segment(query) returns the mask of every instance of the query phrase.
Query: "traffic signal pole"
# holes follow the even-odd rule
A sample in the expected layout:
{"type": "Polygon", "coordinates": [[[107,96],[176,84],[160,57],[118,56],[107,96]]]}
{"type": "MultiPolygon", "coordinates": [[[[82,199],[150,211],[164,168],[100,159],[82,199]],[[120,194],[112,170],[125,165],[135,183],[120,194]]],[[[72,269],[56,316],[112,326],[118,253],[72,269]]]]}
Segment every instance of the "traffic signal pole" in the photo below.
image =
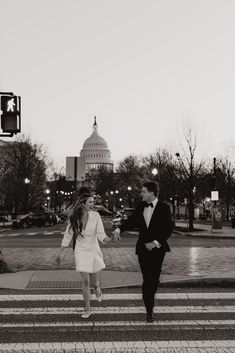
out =
{"type": "Polygon", "coordinates": [[[0,137],[13,137],[15,133],[16,134],[21,131],[21,97],[17,96],[15,96],[13,92],[0,92],[1,102],[1,123],[2,131],[6,133],[0,135],[0,137]],[[7,110],[5,106],[7,101],[9,103],[7,110]],[[9,98],[11,101],[13,102],[9,102],[9,98]]]}

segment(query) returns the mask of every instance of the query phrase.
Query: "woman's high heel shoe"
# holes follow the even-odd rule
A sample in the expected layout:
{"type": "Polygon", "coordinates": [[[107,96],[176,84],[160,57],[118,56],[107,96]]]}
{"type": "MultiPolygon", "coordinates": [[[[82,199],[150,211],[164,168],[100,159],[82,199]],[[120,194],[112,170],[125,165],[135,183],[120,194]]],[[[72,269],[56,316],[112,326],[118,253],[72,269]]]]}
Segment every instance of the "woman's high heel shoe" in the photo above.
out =
{"type": "Polygon", "coordinates": [[[96,294],[96,298],[98,302],[102,302],[103,296],[103,294],[100,288],[100,294],[97,296],[96,294]]]}
{"type": "Polygon", "coordinates": [[[98,302],[102,302],[103,296],[102,290],[101,289],[99,285],[95,286],[95,292],[96,298],[98,302]],[[98,291],[99,294],[97,294],[98,291]]]}
{"type": "Polygon", "coordinates": [[[90,317],[92,313],[90,312],[92,311],[88,310],[84,312],[81,316],[81,318],[86,319],[90,317]]]}

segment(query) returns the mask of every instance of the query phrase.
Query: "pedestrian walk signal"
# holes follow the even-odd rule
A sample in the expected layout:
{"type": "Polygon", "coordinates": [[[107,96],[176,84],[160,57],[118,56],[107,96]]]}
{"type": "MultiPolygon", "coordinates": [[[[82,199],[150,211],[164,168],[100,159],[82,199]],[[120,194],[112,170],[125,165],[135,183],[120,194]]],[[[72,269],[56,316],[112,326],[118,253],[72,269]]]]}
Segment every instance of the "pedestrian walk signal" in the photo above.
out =
{"type": "Polygon", "coordinates": [[[3,132],[5,132],[15,134],[21,131],[21,120],[20,97],[12,95],[2,95],[1,98],[1,127],[3,132]]]}
{"type": "Polygon", "coordinates": [[[2,96],[1,99],[1,106],[2,114],[6,114],[17,112],[17,96],[2,96]]]}

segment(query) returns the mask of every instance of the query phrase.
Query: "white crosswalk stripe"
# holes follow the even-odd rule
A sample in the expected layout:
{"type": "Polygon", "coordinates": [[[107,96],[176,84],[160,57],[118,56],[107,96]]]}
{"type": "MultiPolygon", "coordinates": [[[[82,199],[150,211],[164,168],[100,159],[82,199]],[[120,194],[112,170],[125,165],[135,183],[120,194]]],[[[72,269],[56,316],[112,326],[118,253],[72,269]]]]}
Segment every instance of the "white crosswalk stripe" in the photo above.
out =
{"type": "Polygon", "coordinates": [[[57,352],[75,352],[82,353],[86,352],[93,353],[142,353],[144,352],[155,353],[159,352],[164,353],[205,353],[210,353],[223,352],[222,349],[228,347],[224,352],[231,353],[235,353],[235,340],[207,341],[209,340],[201,341],[190,341],[190,342],[182,340],[183,341],[144,341],[140,343],[135,341],[127,341],[123,342],[107,341],[79,342],[74,343],[68,342],[41,343],[11,344],[0,344],[0,352],[8,353],[28,352],[34,353],[43,352],[54,352],[55,348],[57,352]]]}
{"type": "Polygon", "coordinates": [[[81,314],[83,307],[83,299],[81,294],[28,294],[0,295],[0,353],[65,353],[125,353],[210,353],[235,353],[235,343],[233,339],[235,331],[235,308],[234,304],[235,292],[186,292],[182,293],[162,292],[157,294],[155,309],[156,321],[148,324],[145,320],[145,309],[143,305],[141,293],[126,293],[105,293],[103,302],[99,304],[92,300],[92,316],[88,319],[82,321],[81,314]],[[207,339],[211,334],[211,340],[207,339]]]}
{"type": "MultiPolygon", "coordinates": [[[[0,302],[3,301],[54,301],[73,301],[82,300],[83,298],[81,294],[32,294],[20,295],[0,295],[0,302]]],[[[196,293],[157,293],[155,296],[156,300],[168,300],[166,299],[175,300],[203,299],[235,299],[235,293],[231,292],[207,293],[202,293],[198,292],[196,293]]],[[[141,293],[124,293],[126,294],[121,293],[117,294],[113,293],[114,294],[104,294],[103,299],[104,301],[111,300],[141,300],[141,293]]]]}
{"type": "MultiPolygon", "coordinates": [[[[48,324],[48,322],[26,323],[9,323],[5,324],[5,323],[0,324],[0,328],[6,328],[17,327],[21,328],[32,327],[48,327],[48,325],[51,327],[81,327],[88,326],[86,327],[105,326],[112,326],[116,327],[121,326],[141,326],[150,325],[145,321],[100,321],[70,322],[57,321],[53,323],[48,324]]],[[[235,320],[178,320],[172,321],[174,320],[167,321],[159,320],[150,324],[154,326],[180,326],[178,325],[185,326],[209,326],[214,325],[212,326],[227,325],[235,325],[235,320]]]]}
{"type": "MultiPolygon", "coordinates": [[[[51,307],[47,308],[41,307],[34,307],[30,308],[8,308],[0,309],[0,315],[23,315],[42,315],[49,314],[53,315],[62,314],[75,314],[81,311],[83,308],[71,307],[51,307]]],[[[235,306],[230,305],[220,306],[221,307],[215,306],[155,306],[155,313],[217,313],[221,312],[226,313],[230,313],[235,312],[235,306]]],[[[96,307],[96,306],[92,308],[92,312],[96,314],[117,314],[145,313],[145,309],[144,306],[133,307],[127,306],[114,306],[96,307]]]]}
{"type": "MultiPolygon", "coordinates": [[[[56,234],[63,235],[64,233],[64,231],[56,230],[52,231],[45,231],[41,232],[36,231],[32,232],[28,232],[24,233],[24,235],[29,236],[42,235],[51,235],[56,234]]],[[[23,234],[23,233],[7,231],[7,232],[0,233],[0,237],[9,237],[22,236],[23,234]]]]}

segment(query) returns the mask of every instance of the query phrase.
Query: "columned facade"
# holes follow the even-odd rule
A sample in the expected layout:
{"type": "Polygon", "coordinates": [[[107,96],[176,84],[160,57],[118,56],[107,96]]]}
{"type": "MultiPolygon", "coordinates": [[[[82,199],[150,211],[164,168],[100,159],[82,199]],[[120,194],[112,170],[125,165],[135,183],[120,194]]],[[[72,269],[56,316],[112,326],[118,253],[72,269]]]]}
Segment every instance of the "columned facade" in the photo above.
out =
{"type": "Polygon", "coordinates": [[[92,134],[86,139],[80,152],[80,156],[85,158],[86,169],[86,173],[90,173],[92,170],[96,170],[102,166],[106,167],[109,170],[113,170],[113,162],[111,159],[111,153],[108,147],[107,143],[104,138],[101,137],[98,132],[98,126],[96,120],[96,116],[94,119],[93,130],[92,134]]]}

